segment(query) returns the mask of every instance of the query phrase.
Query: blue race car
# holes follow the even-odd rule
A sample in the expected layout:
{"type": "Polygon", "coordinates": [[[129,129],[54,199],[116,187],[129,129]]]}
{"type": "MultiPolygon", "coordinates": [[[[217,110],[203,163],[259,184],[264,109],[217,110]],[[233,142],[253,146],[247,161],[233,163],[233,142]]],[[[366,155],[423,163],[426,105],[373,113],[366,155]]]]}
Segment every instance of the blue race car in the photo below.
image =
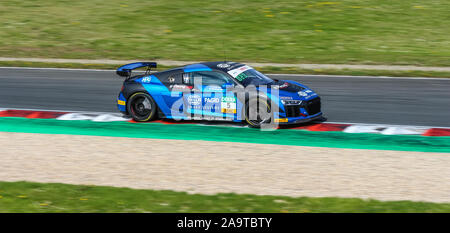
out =
{"type": "Polygon", "coordinates": [[[294,81],[272,79],[259,72],[247,65],[234,62],[209,62],[193,64],[160,72],[150,73],[151,68],[155,68],[157,64],[153,62],[136,62],[119,67],[116,72],[119,76],[126,77],[117,101],[119,111],[130,116],[136,121],[148,121],[158,118],[165,118],[177,120],[221,120],[239,122],[246,122],[251,127],[259,128],[266,124],[291,124],[307,122],[322,118],[320,97],[313,91],[304,85],[294,81]],[[145,74],[131,76],[132,70],[143,67],[147,67],[145,74]]]}

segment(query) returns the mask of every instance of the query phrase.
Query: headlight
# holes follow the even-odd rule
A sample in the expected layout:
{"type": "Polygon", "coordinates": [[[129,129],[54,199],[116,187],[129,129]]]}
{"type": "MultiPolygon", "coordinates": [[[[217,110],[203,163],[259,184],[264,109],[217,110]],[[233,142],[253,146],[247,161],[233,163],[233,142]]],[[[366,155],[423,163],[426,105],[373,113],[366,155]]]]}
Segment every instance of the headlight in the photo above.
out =
{"type": "Polygon", "coordinates": [[[281,100],[281,103],[284,105],[300,105],[302,102],[302,100],[281,100]]]}

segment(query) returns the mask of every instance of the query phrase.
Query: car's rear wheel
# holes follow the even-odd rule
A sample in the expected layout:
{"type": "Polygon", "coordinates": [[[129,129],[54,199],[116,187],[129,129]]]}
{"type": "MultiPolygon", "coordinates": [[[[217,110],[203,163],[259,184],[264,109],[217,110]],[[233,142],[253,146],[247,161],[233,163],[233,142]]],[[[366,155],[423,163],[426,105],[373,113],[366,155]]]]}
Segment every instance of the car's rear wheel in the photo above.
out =
{"type": "Polygon", "coordinates": [[[127,102],[127,108],[128,112],[135,121],[143,122],[152,120],[156,117],[156,113],[157,107],[153,99],[149,94],[142,92],[137,92],[130,96],[127,102]]]}
{"type": "Polygon", "coordinates": [[[270,105],[268,104],[267,100],[266,100],[262,98],[253,98],[255,99],[251,99],[247,102],[245,119],[249,126],[253,128],[260,128],[265,124],[270,124],[273,118],[273,114],[272,114],[270,105]]]}

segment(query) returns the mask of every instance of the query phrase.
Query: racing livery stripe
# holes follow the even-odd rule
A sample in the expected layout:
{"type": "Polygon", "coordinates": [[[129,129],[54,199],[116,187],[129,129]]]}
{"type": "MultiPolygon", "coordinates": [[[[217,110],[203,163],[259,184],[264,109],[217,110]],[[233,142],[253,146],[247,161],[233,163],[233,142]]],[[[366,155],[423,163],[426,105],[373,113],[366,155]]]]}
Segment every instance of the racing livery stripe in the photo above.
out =
{"type": "MultiPolygon", "coordinates": [[[[309,124],[297,126],[280,125],[278,129],[285,130],[299,130],[323,132],[332,132],[359,133],[370,133],[388,135],[411,135],[434,136],[450,136],[450,128],[441,128],[414,126],[395,126],[387,125],[365,124],[335,123],[309,123],[309,124]]],[[[72,121],[81,120],[87,120],[97,122],[102,122],[125,121],[131,123],[138,123],[129,118],[123,117],[122,114],[112,113],[79,112],[67,111],[30,110],[16,109],[0,109],[0,117],[15,117],[24,118],[47,119],[68,120],[72,121]]],[[[229,127],[243,127],[237,124],[231,126],[229,123],[217,122],[180,121],[162,119],[145,123],[139,122],[139,124],[182,124],[220,126],[226,125],[229,127]]]]}
{"type": "Polygon", "coordinates": [[[204,71],[212,71],[212,69],[207,66],[203,64],[194,64],[192,65],[188,65],[183,68],[184,73],[185,72],[189,72],[204,71]]]}

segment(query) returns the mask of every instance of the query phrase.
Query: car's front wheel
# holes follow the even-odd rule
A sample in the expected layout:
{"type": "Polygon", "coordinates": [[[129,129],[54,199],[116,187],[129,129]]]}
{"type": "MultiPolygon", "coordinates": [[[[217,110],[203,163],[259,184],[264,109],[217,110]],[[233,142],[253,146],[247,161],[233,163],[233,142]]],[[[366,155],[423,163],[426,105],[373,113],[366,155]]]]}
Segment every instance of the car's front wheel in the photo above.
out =
{"type": "Polygon", "coordinates": [[[270,105],[269,105],[268,101],[262,98],[253,98],[255,99],[251,99],[247,102],[245,119],[249,126],[253,128],[261,128],[264,124],[268,124],[272,123],[273,116],[270,105]]]}
{"type": "Polygon", "coordinates": [[[157,107],[153,99],[149,94],[142,92],[137,92],[130,96],[127,102],[127,108],[128,112],[135,121],[141,122],[153,120],[156,116],[156,113],[157,107]]]}

